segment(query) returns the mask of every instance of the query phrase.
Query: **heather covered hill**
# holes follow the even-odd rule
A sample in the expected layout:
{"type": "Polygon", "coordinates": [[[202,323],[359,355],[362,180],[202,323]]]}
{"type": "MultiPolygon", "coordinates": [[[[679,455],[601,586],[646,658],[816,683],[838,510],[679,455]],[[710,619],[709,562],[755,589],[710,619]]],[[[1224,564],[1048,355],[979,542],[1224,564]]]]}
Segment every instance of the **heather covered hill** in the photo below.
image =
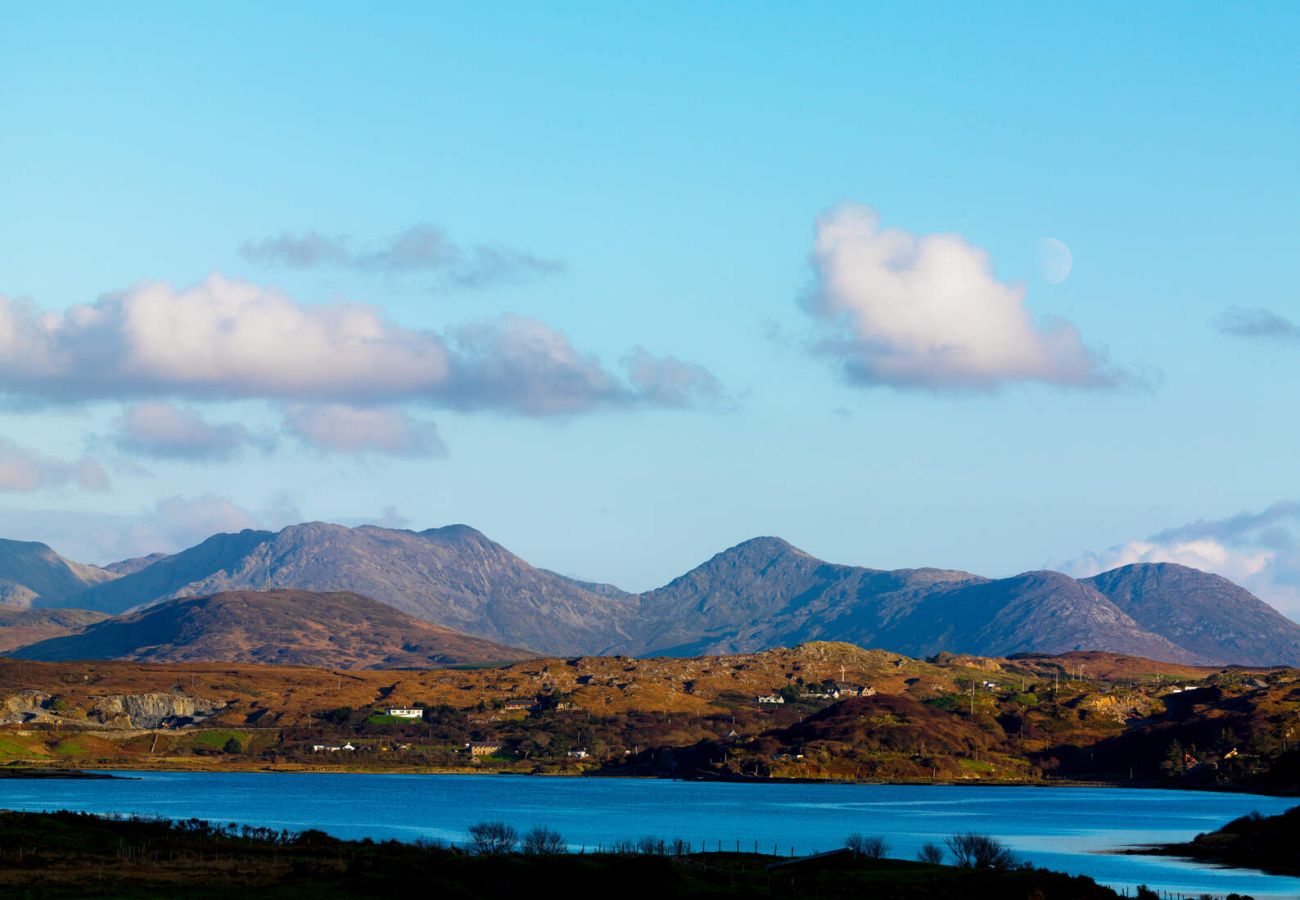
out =
{"type": "Polygon", "coordinates": [[[290,588],[312,591],[350,591],[365,595],[421,619],[496,642],[543,652],[599,652],[619,637],[631,605],[606,586],[588,585],[532,566],[473,529],[461,524],[419,532],[364,526],[352,528],[325,523],[305,523],[276,532],[254,531],[218,535],[76,599],[87,608],[116,612],[174,597],[210,595],[221,592],[290,588]]]}
{"type": "Polygon", "coordinates": [[[503,666],[373,670],[194,662],[163,664],[121,661],[38,662],[0,658],[0,765],[225,768],[357,767],[401,771],[467,767],[463,746],[470,741],[500,742],[501,752],[480,764],[488,771],[761,777],[1018,782],[1058,778],[1285,791],[1300,790],[1300,753],[1288,737],[1300,720],[1300,672],[1187,667],[1096,653],[1002,659],[949,655],[928,662],[845,644],[816,643],[755,654],[690,658],[589,657],[527,660],[503,666]],[[419,722],[393,720],[381,714],[389,706],[420,707],[426,712],[419,722]],[[357,755],[323,757],[314,747],[352,742],[357,755]],[[138,731],[167,723],[186,726],[150,736],[138,731]],[[241,743],[238,754],[220,750],[233,738],[241,743]]]}
{"type": "Polygon", "coordinates": [[[1081,581],[1104,594],[1142,627],[1158,633],[1196,654],[1219,663],[1300,665],[1300,625],[1263,603],[1250,592],[1222,577],[1174,563],[1127,565],[1081,581]]]}
{"type": "Polygon", "coordinates": [[[0,605],[0,654],[39,641],[79,632],[88,626],[107,618],[105,614],[87,610],[69,609],[48,609],[36,610],[7,608],[0,605]]]}
{"type": "Polygon", "coordinates": [[[292,590],[227,592],[211,596],[167,601],[130,614],[100,621],[78,634],[41,641],[13,652],[14,657],[37,660],[77,660],[104,659],[158,662],[220,662],[289,665],[310,665],[333,668],[392,668],[499,662],[523,658],[527,653],[420,621],[383,604],[352,593],[316,593],[292,590]]]}
{"type": "Polygon", "coordinates": [[[0,605],[22,608],[34,606],[69,606],[68,599],[92,586],[107,582],[117,577],[115,573],[93,566],[73,562],[61,556],[44,543],[9,540],[0,540],[0,605]]]}

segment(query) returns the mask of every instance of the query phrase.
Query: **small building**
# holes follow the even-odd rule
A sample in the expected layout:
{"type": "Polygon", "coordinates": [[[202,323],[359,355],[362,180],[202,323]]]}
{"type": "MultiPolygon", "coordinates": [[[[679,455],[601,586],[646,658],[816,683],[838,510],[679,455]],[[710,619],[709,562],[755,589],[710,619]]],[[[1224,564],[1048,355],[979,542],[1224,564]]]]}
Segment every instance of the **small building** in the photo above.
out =
{"type": "Polygon", "coordinates": [[[785,701],[784,697],[778,694],[760,695],[756,699],[759,704],[764,704],[783,705],[785,701]]]}
{"type": "Polygon", "coordinates": [[[839,699],[840,695],[839,689],[833,690],[820,690],[804,692],[800,694],[800,699],[811,700],[839,699]]]}
{"type": "Polygon", "coordinates": [[[567,755],[571,758],[580,759],[587,759],[591,755],[585,749],[580,748],[569,751],[567,755]]]}
{"type": "Polygon", "coordinates": [[[509,711],[530,711],[533,707],[532,703],[519,701],[512,701],[505,703],[504,710],[509,711]]]}
{"type": "Polygon", "coordinates": [[[424,710],[420,708],[388,708],[386,714],[391,717],[409,719],[422,719],[424,715],[424,710]]]}
{"type": "Polygon", "coordinates": [[[867,686],[844,684],[837,684],[836,689],[839,696],[850,697],[866,697],[873,696],[877,693],[874,688],[867,686]]]}
{"type": "Polygon", "coordinates": [[[494,741],[474,741],[466,744],[465,749],[469,751],[470,755],[475,758],[493,755],[502,749],[502,743],[494,741]]]}

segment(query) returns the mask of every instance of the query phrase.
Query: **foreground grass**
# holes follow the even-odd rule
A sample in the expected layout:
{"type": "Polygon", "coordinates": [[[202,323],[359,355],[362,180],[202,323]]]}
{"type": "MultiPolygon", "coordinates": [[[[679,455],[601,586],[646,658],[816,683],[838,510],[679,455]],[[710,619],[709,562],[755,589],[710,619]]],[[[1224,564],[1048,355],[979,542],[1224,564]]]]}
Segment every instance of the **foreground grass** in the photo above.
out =
{"type": "Polygon", "coordinates": [[[46,814],[4,812],[0,814],[0,896],[20,898],[228,898],[232,897],[315,898],[391,897],[398,891],[455,899],[514,896],[613,896],[621,898],[743,898],[747,900],[870,897],[882,900],[1033,898],[1040,900],[1108,900],[1119,895],[1087,879],[1032,869],[1001,871],[966,869],[893,859],[873,860],[845,854],[788,865],[790,860],[758,854],[701,853],[678,856],[629,854],[474,855],[455,848],[393,842],[341,841],[313,831],[297,834],[260,829],[224,828],[195,820],[182,823],[135,819],[110,819],[68,812],[46,814]]]}

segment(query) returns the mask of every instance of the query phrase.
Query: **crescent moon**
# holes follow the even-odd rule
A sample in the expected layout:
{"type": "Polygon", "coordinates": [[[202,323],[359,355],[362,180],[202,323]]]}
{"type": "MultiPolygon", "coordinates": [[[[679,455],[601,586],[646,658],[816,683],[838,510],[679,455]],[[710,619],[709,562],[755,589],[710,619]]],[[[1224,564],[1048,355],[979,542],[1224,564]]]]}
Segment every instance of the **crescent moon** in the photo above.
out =
{"type": "Polygon", "coordinates": [[[1072,270],[1073,264],[1073,256],[1068,246],[1061,241],[1053,238],[1044,238],[1038,243],[1040,271],[1045,281],[1050,284],[1060,284],[1068,278],[1072,270]]]}

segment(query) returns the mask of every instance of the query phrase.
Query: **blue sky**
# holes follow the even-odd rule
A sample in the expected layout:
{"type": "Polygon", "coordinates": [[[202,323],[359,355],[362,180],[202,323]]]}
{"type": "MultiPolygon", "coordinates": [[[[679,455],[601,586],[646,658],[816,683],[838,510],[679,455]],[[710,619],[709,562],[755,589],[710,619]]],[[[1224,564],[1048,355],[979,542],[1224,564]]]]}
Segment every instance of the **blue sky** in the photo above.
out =
{"type": "Polygon", "coordinates": [[[638,589],[656,585],[753,534],[777,534],[826,559],[883,567],[940,565],[1000,576],[1053,563],[1077,572],[1134,559],[1172,558],[1223,571],[1294,614],[1300,611],[1296,390],[1300,373],[1300,69],[1293,58],[1300,13],[1294,5],[889,4],[387,6],[382,13],[321,5],[125,6],[101,10],[10,8],[1,27],[0,296],[48,341],[39,354],[0,327],[0,533],[43,541],[88,561],[181,546],[210,530],[311,519],[427,526],[468,522],[538,565],[638,589]],[[140,357],[138,303],[179,329],[228,304],[236,293],[292,337],[210,359],[153,334],[176,358],[140,357]],[[1064,281],[1046,278],[1037,254],[1045,237],[1067,244],[1074,264],[1064,281]],[[334,350],[368,327],[383,332],[376,356],[349,361],[334,350]],[[863,260],[901,240],[904,256],[872,268],[863,260]],[[977,333],[971,356],[932,351],[977,333]],[[989,325],[991,309],[1016,312],[1016,323],[989,325]],[[328,318],[345,303],[364,320],[328,318]],[[295,337],[319,325],[321,347],[295,337]],[[974,272],[953,287],[954,264],[974,272]]]}

